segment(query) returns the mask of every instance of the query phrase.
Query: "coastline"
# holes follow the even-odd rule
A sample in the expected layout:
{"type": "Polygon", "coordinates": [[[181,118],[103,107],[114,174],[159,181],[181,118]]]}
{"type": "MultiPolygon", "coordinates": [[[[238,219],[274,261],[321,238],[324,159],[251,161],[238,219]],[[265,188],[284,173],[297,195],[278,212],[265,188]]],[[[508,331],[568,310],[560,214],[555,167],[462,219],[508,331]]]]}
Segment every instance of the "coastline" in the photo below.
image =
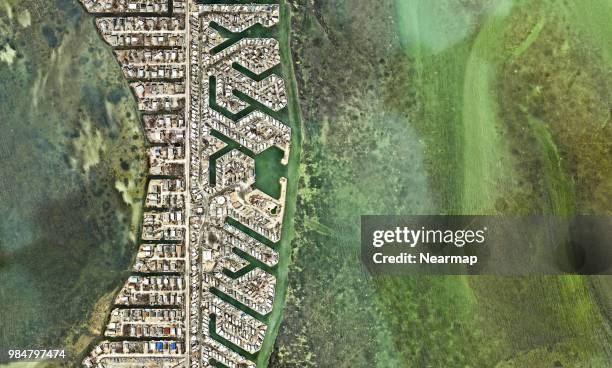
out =
{"type": "Polygon", "coordinates": [[[291,11],[285,0],[278,0],[281,12],[281,18],[279,24],[279,39],[282,68],[288,96],[289,122],[292,130],[290,155],[287,170],[287,176],[288,180],[284,216],[279,251],[279,261],[276,276],[277,280],[274,306],[269,318],[268,330],[257,359],[257,367],[266,368],[275,345],[276,339],[282,322],[288,285],[288,274],[292,251],[291,243],[294,237],[294,217],[297,200],[297,192],[299,177],[299,167],[302,139],[302,119],[298,96],[297,83],[294,72],[290,45],[291,39],[291,11]]]}

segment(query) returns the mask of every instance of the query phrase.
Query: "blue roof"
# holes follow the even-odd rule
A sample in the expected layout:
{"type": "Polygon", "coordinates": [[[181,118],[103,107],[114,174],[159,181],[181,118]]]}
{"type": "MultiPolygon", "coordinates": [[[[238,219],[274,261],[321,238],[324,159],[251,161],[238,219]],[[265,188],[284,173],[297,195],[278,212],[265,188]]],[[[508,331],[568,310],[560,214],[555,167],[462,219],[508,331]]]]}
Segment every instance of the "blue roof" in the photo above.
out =
{"type": "Polygon", "coordinates": [[[170,344],[170,348],[172,349],[176,349],[176,344],[175,342],[171,342],[170,344]]]}
{"type": "Polygon", "coordinates": [[[161,342],[157,342],[156,345],[157,350],[162,350],[163,348],[163,343],[161,342]]]}

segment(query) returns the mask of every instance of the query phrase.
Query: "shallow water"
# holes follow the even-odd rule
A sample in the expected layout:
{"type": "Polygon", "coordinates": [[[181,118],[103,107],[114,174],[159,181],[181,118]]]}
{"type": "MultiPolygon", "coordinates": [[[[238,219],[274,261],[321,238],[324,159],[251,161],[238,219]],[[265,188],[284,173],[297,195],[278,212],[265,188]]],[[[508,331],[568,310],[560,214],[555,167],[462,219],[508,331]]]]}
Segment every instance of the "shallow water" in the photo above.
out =
{"type": "Polygon", "coordinates": [[[126,204],[123,199],[131,197],[141,202],[145,164],[141,149],[144,143],[132,98],[110,51],[98,38],[90,18],[81,9],[77,1],[0,0],[0,50],[14,49],[14,57],[0,57],[0,207],[3,214],[0,220],[0,348],[35,347],[39,348],[66,346],[74,357],[96,336],[103,320],[93,315],[92,310],[100,298],[120,285],[136,249],[133,241],[138,225],[134,220],[134,211],[139,212],[139,206],[126,204]],[[128,187],[131,191],[124,197],[115,187],[128,187]]]}
{"type": "MultiPolygon", "coordinates": [[[[541,189],[546,167],[524,165],[530,159],[555,156],[527,150],[538,146],[520,135],[513,136],[497,127],[522,127],[523,107],[535,116],[546,117],[556,135],[559,152],[576,154],[587,166],[589,157],[598,157],[592,173],[605,174],[607,158],[594,149],[595,144],[577,144],[563,137],[576,137],[591,120],[603,125],[609,114],[600,113],[610,97],[592,87],[606,86],[606,64],[601,63],[592,50],[580,47],[586,42],[566,21],[574,19],[563,12],[569,2],[579,7],[585,1],[475,0],[331,0],[302,5],[294,11],[292,45],[304,119],[304,140],[293,258],[283,324],[271,367],[349,366],[354,367],[426,366],[529,367],[590,365],[598,368],[610,360],[608,341],[599,338],[608,327],[597,304],[588,279],[580,277],[547,278],[369,277],[358,261],[359,248],[358,227],[348,228],[363,214],[416,213],[463,213],[500,196],[513,206],[499,206],[499,212],[536,211],[549,204],[547,188],[541,189]],[[512,186],[489,177],[523,175],[519,184],[512,186]],[[603,97],[573,103],[577,96],[592,94],[603,97]],[[517,155],[522,161],[515,167],[505,163],[517,155]],[[509,155],[511,143],[519,154],[509,155]],[[569,91],[565,81],[574,75],[569,91]],[[552,50],[557,51],[554,58],[545,56],[552,50]],[[398,119],[384,119],[392,112],[398,119]]],[[[562,188],[560,165],[556,164],[549,181],[562,188]]],[[[603,277],[595,290],[610,300],[603,277]]],[[[604,199],[582,186],[587,201],[604,199]]],[[[562,209],[564,192],[551,194],[562,209]]],[[[594,35],[606,34],[600,26],[591,28],[594,35]]]]}

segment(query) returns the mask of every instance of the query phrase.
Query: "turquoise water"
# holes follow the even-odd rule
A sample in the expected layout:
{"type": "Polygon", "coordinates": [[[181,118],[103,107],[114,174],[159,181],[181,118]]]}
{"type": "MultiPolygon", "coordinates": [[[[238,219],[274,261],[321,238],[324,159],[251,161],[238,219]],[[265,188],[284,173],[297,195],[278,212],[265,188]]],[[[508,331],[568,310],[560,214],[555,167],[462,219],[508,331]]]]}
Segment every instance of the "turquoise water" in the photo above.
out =
{"type": "Polygon", "coordinates": [[[127,205],[123,198],[134,197],[134,204],[139,202],[145,165],[142,149],[143,141],[133,101],[110,51],[99,40],[90,18],[81,9],[77,1],[61,0],[0,0],[0,142],[0,311],[0,348],[67,346],[75,356],[90,342],[103,319],[91,321],[93,308],[102,295],[110,292],[120,285],[135,251],[134,237],[138,207],[127,205]],[[122,194],[115,189],[119,182],[132,190],[122,194]]]}

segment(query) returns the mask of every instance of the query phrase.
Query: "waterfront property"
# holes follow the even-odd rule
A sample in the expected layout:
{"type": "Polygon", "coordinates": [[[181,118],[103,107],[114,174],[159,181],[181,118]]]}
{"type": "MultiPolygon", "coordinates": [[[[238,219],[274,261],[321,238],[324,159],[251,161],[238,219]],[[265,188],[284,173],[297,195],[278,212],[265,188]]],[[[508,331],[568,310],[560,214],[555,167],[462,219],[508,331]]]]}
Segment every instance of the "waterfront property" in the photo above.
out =
{"type": "Polygon", "coordinates": [[[274,244],[280,241],[285,211],[287,178],[279,179],[280,190],[270,195],[257,188],[255,156],[273,146],[282,151],[281,164],[288,164],[292,131],[283,121],[287,115],[287,97],[282,76],[278,75],[280,59],[279,46],[269,29],[279,23],[279,5],[203,5],[190,0],[81,0],[87,11],[95,16],[95,24],[103,39],[112,47],[137,101],[149,143],[149,176],[141,236],[142,240],[132,275],[116,297],[103,341],[97,344],[84,361],[85,367],[124,367],[136,365],[151,367],[254,367],[268,329],[268,317],[273,309],[276,290],[276,268],[280,258],[274,244]]]}

